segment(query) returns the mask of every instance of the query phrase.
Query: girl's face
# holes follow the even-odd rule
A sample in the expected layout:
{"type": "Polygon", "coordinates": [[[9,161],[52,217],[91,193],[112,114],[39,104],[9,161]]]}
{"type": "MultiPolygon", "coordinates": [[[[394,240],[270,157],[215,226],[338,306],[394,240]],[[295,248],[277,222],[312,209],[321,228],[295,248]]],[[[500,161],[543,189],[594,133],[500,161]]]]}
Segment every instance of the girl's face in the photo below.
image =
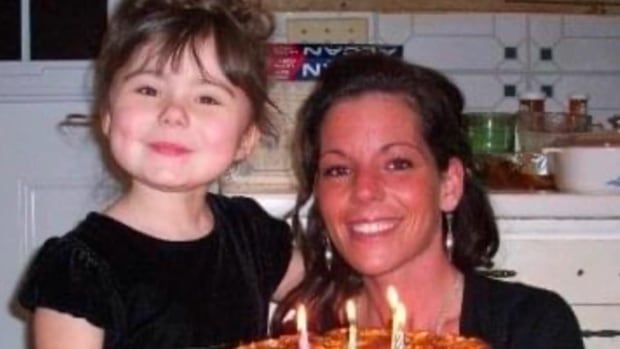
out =
{"type": "Polygon", "coordinates": [[[380,93],[367,93],[358,97],[348,98],[336,103],[327,113],[320,135],[320,154],[315,195],[322,216],[334,245],[351,266],[363,275],[370,276],[386,275],[394,271],[444,258],[441,223],[441,212],[453,210],[461,196],[462,167],[460,161],[452,160],[446,173],[439,173],[429,148],[423,138],[420,125],[420,117],[405,100],[403,96],[380,93]]]}
{"type": "Polygon", "coordinates": [[[196,49],[205,70],[201,71],[190,54],[186,51],[175,68],[168,62],[162,69],[158,70],[154,44],[146,45],[117,73],[112,84],[107,112],[102,119],[103,132],[108,138],[113,156],[119,165],[130,175],[133,185],[142,185],[165,191],[186,191],[196,189],[204,189],[230,167],[233,160],[240,160],[249,154],[258,137],[258,130],[251,120],[252,106],[246,94],[227,79],[218,63],[213,39],[209,38],[196,49]]]}

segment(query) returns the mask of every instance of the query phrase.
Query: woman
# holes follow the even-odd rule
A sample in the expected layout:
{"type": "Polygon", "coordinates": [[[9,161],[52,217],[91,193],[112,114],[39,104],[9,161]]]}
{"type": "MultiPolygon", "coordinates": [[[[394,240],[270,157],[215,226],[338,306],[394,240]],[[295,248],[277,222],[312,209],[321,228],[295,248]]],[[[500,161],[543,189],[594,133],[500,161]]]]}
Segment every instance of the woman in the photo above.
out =
{"type": "Polygon", "coordinates": [[[407,310],[408,328],[480,337],[494,348],[583,348],[578,325],[570,307],[556,293],[519,284],[496,281],[476,274],[477,267],[489,267],[499,244],[498,231],[487,196],[471,175],[472,154],[462,129],[463,98],[457,87],[436,71],[382,55],[343,56],[328,67],[300,111],[297,122],[295,157],[299,189],[295,208],[292,213],[294,228],[300,235],[300,245],[305,256],[307,274],[301,285],[286,298],[274,316],[274,332],[283,331],[282,320],[291,308],[302,302],[308,308],[310,328],[318,333],[345,324],[342,308],[349,297],[357,302],[360,327],[387,326],[392,313],[385,296],[388,285],[394,286],[407,310]],[[303,208],[309,204],[307,227],[303,230],[300,216],[303,208]]]}

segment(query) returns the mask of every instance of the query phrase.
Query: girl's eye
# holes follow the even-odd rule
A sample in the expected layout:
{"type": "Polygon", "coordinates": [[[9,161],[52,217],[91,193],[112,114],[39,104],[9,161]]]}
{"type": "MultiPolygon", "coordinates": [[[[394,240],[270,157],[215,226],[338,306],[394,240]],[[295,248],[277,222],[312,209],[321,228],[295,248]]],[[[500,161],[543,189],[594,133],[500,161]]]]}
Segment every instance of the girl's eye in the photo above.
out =
{"type": "Polygon", "coordinates": [[[321,175],[324,177],[339,177],[346,176],[350,174],[350,169],[344,166],[331,166],[326,168],[321,171],[321,175]]]}
{"type": "Polygon", "coordinates": [[[201,104],[214,105],[219,105],[221,104],[218,100],[211,96],[201,96],[199,97],[199,101],[201,104]]]}
{"type": "Polygon", "coordinates": [[[401,158],[396,158],[389,161],[387,168],[390,170],[398,171],[401,170],[405,170],[409,169],[413,167],[413,163],[409,159],[401,158]]]}
{"type": "Polygon", "coordinates": [[[148,96],[157,96],[157,91],[155,88],[148,86],[142,86],[144,87],[139,87],[136,91],[140,94],[148,96]]]}

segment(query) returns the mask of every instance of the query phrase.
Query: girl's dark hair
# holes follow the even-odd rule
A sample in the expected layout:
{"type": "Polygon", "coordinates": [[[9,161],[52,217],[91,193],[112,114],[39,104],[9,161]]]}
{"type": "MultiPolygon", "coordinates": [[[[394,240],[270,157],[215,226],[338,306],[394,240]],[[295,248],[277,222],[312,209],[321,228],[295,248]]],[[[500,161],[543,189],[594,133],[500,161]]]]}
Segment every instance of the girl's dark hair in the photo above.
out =
{"type": "Polygon", "coordinates": [[[421,117],[423,136],[433,155],[437,168],[442,172],[446,170],[451,158],[458,158],[465,166],[464,190],[463,197],[454,211],[453,229],[455,242],[452,261],[460,271],[469,272],[480,266],[490,267],[492,258],[498,249],[499,237],[493,212],[485,192],[472,176],[472,152],[464,131],[462,110],[464,102],[460,90],[442,74],[434,70],[380,54],[348,55],[335,60],[321,75],[314,89],[301,108],[297,116],[293,152],[294,171],[299,184],[295,206],[289,215],[305,261],[306,274],[304,280],[281,303],[273,316],[272,329],[274,334],[287,332],[283,317],[301,301],[308,309],[308,322],[313,331],[320,332],[343,325],[342,311],[346,299],[358,293],[362,286],[361,276],[348,265],[335,250],[331,270],[327,267],[324,257],[326,242],[325,225],[316,206],[311,200],[316,179],[320,149],[320,132],[327,111],[341,100],[371,92],[379,92],[402,96],[421,117]],[[307,213],[307,227],[302,227],[302,211],[307,213]]]}
{"type": "MultiPolygon", "coordinates": [[[[199,46],[204,39],[212,37],[215,43],[218,60],[223,72],[230,81],[244,91],[252,105],[252,119],[264,135],[276,137],[277,133],[267,110],[268,105],[274,106],[268,96],[268,86],[266,64],[267,40],[274,28],[273,16],[251,0],[122,0],[119,4],[110,20],[95,67],[94,78],[94,101],[92,107],[94,136],[101,142],[105,139],[101,133],[100,118],[107,111],[111,86],[119,70],[138,52],[147,45],[154,42],[157,46],[155,53],[158,66],[163,67],[167,62],[177,67],[184,52],[189,52],[198,66],[203,69],[201,58],[198,53],[199,46]]],[[[119,174],[105,149],[104,156],[114,174],[119,174]]]]}

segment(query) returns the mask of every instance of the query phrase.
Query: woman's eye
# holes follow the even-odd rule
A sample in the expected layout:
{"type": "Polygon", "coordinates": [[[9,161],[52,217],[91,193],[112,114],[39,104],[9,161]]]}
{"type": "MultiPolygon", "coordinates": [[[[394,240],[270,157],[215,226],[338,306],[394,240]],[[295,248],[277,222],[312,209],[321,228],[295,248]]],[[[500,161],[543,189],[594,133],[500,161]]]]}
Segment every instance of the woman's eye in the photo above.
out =
{"type": "Polygon", "coordinates": [[[201,104],[214,105],[220,105],[221,103],[215,98],[211,96],[201,96],[199,97],[199,101],[201,104]]]}
{"type": "Polygon", "coordinates": [[[140,94],[148,96],[157,96],[157,91],[155,88],[148,86],[142,86],[144,87],[139,87],[136,91],[140,94]]]}
{"type": "Polygon", "coordinates": [[[396,158],[389,161],[388,166],[387,166],[389,170],[404,170],[409,169],[413,167],[413,163],[409,160],[404,158],[396,158]]]}
{"type": "Polygon", "coordinates": [[[348,175],[350,171],[347,167],[343,166],[331,166],[325,168],[321,171],[321,175],[324,177],[340,177],[348,175]]]}

